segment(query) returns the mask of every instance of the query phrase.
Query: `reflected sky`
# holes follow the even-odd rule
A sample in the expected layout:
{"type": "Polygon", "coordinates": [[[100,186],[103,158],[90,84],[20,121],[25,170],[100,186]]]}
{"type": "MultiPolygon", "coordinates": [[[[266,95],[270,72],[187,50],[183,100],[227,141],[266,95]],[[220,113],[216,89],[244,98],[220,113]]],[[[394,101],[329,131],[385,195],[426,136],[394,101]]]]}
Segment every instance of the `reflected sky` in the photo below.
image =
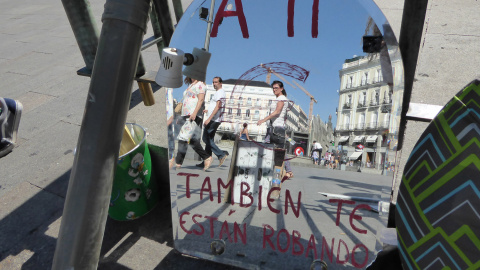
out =
{"type": "MultiPolygon", "coordinates": [[[[318,38],[312,38],[312,6],[315,1],[295,1],[293,28],[294,32],[293,37],[289,37],[287,29],[288,15],[288,1],[264,0],[260,1],[242,1],[247,25],[249,38],[244,38],[237,17],[226,17],[218,28],[218,36],[210,38],[210,50],[212,54],[207,73],[207,83],[210,84],[214,76],[220,76],[224,79],[238,78],[247,70],[262,63],[275,62],[285,62],[299,66],[309,70],[310,74],[305,83],[298,82],[321,102],[314,105],[314,114],[319,115],[325,121],[332,115],[332,123],[336,123],[335,109],[338,105],[338,90],[340,86],[339,72],[345,60],[357,56],[365,55],[362,50],[362,36],[364,35],[368,17],[363,5],[354,0],[319,1],[318,28],[318,38]]],[[[194,1],[185,13],[174,34],[170,46],[179,48],[186,52],[191,52],[194,47],[203,48],[206,34],[207,23],[199,19],[198,12],[200,7],[210,8],[210,1],[194,1]]],[[[300,104],[304,111],[308,112],[310,100],[299,88],[293,89],[291,85],[286,85],[286,89],[289,96],[296,104],[300,104]]],[[[380,25],[386,21],[381,13],[377,11],[374,16],[380,25]]],[[[183,86],[174,91],[174,97],[179,101],[182,91],[187,87],[183,86]]],[[[217,0],[215,12],[217,11],[222,1],[217,0]]],[[[229,0],[228,4],[232,4],[235,11],[235,1],[229,0]]],[[[266,76],[260,76],[256,80],[266,80],[266,76]]],[[[370,3],[368,9],[375,10],[370,3]]],[[[271,80],[280,79],[273,75],[271,80]]],[[[293,79],[287,78],[291,84],[293,79]]]]}

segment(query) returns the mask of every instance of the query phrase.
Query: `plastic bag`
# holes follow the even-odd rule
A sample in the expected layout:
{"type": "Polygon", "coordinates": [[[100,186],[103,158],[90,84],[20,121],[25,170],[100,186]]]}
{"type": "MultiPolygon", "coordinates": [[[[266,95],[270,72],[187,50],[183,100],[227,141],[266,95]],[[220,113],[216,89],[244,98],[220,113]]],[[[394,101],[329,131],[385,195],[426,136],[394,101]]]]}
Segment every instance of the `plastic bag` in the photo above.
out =
{"type": "Polygon", "coordinates": [[[177,138],[179,140],[190,142],[190,140],[193,136],[195,132],[197,125],[194,121],[189,120],[191,119],[187,119],[181,128],[177,138]]]}

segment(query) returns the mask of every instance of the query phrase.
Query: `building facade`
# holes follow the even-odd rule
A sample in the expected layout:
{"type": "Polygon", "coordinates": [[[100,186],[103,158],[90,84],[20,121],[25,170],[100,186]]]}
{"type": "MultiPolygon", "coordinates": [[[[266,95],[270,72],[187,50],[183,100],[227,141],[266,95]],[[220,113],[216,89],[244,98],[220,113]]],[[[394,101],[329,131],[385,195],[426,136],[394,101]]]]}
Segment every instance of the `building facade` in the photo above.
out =
{"type": "Polygon", "coordinates": [[[301,107],[299,105],[295,104],[291,104],[289,111],[287,113],[286,125],[288,130],[304,132],[308,132],[308,117],[301,107]]]}
{"type": "Polygon", "coordinates": [[[390,166],[394,161],[395,152],[398,134],[398,127],[400,119],[401,104],[403,97],[403,67],[399,49],[392,49],[382,56],[378,54],[347,59],[339,72],[340,80],[339,101],[337,111],[337,120],[335,132],[335,145],[341,145],[343,149],[348,151],[349,159],[365,167],[380,169],[390,166]],[[392,72],[390,73],[388,68],[388,59],[391,63],[392,72]]]}
{"type": "Polygon", "coordinates": [[[312,126],[310,135],[312,144],[314,140],[318,142],[322,145],[322,156],[328,151],[332,151],[335,147],[332,146],[331,143],[334,139],[334,134],[331,120],[332,118],[330,115],[327,124],[321,119],[319,115],[317,115],[312,117],[312,126]]]}

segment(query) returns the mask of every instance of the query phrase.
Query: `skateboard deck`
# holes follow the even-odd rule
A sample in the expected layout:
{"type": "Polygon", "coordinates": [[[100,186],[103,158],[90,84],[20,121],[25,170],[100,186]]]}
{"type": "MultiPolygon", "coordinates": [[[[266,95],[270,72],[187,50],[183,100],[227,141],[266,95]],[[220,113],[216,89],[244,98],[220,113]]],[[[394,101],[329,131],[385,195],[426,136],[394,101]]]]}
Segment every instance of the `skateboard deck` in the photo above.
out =
{"type": "Polygon", "coordinates": [[[397,201],[396,216],[397,237],[403,269],[480,269],[480,132],[480,80],[474,80],[448,102],[436,117],[431,122],[416,144],[405,166],[397,201]]]}

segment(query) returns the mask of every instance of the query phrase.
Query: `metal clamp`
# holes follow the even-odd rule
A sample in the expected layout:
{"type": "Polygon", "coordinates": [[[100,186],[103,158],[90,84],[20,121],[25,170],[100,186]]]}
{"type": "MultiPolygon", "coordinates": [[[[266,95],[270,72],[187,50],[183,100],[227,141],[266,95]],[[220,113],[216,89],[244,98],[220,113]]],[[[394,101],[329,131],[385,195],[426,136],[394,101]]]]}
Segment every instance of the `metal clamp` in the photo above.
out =
{"type": "Polygon", "coordinates": [[[210,246],[211,250],[214,255],[220,255],[224,253],[226,246],[226,245],[225,241],[221,239],[217,239],[212,242],[210,246]]]}
{"type": "Polygon", "coordinates": [[[318,259],[313,261],[310,267],[310,270],[326,270],[328,269],[328,265],[322,260],[318,260],[318,259]]]}

